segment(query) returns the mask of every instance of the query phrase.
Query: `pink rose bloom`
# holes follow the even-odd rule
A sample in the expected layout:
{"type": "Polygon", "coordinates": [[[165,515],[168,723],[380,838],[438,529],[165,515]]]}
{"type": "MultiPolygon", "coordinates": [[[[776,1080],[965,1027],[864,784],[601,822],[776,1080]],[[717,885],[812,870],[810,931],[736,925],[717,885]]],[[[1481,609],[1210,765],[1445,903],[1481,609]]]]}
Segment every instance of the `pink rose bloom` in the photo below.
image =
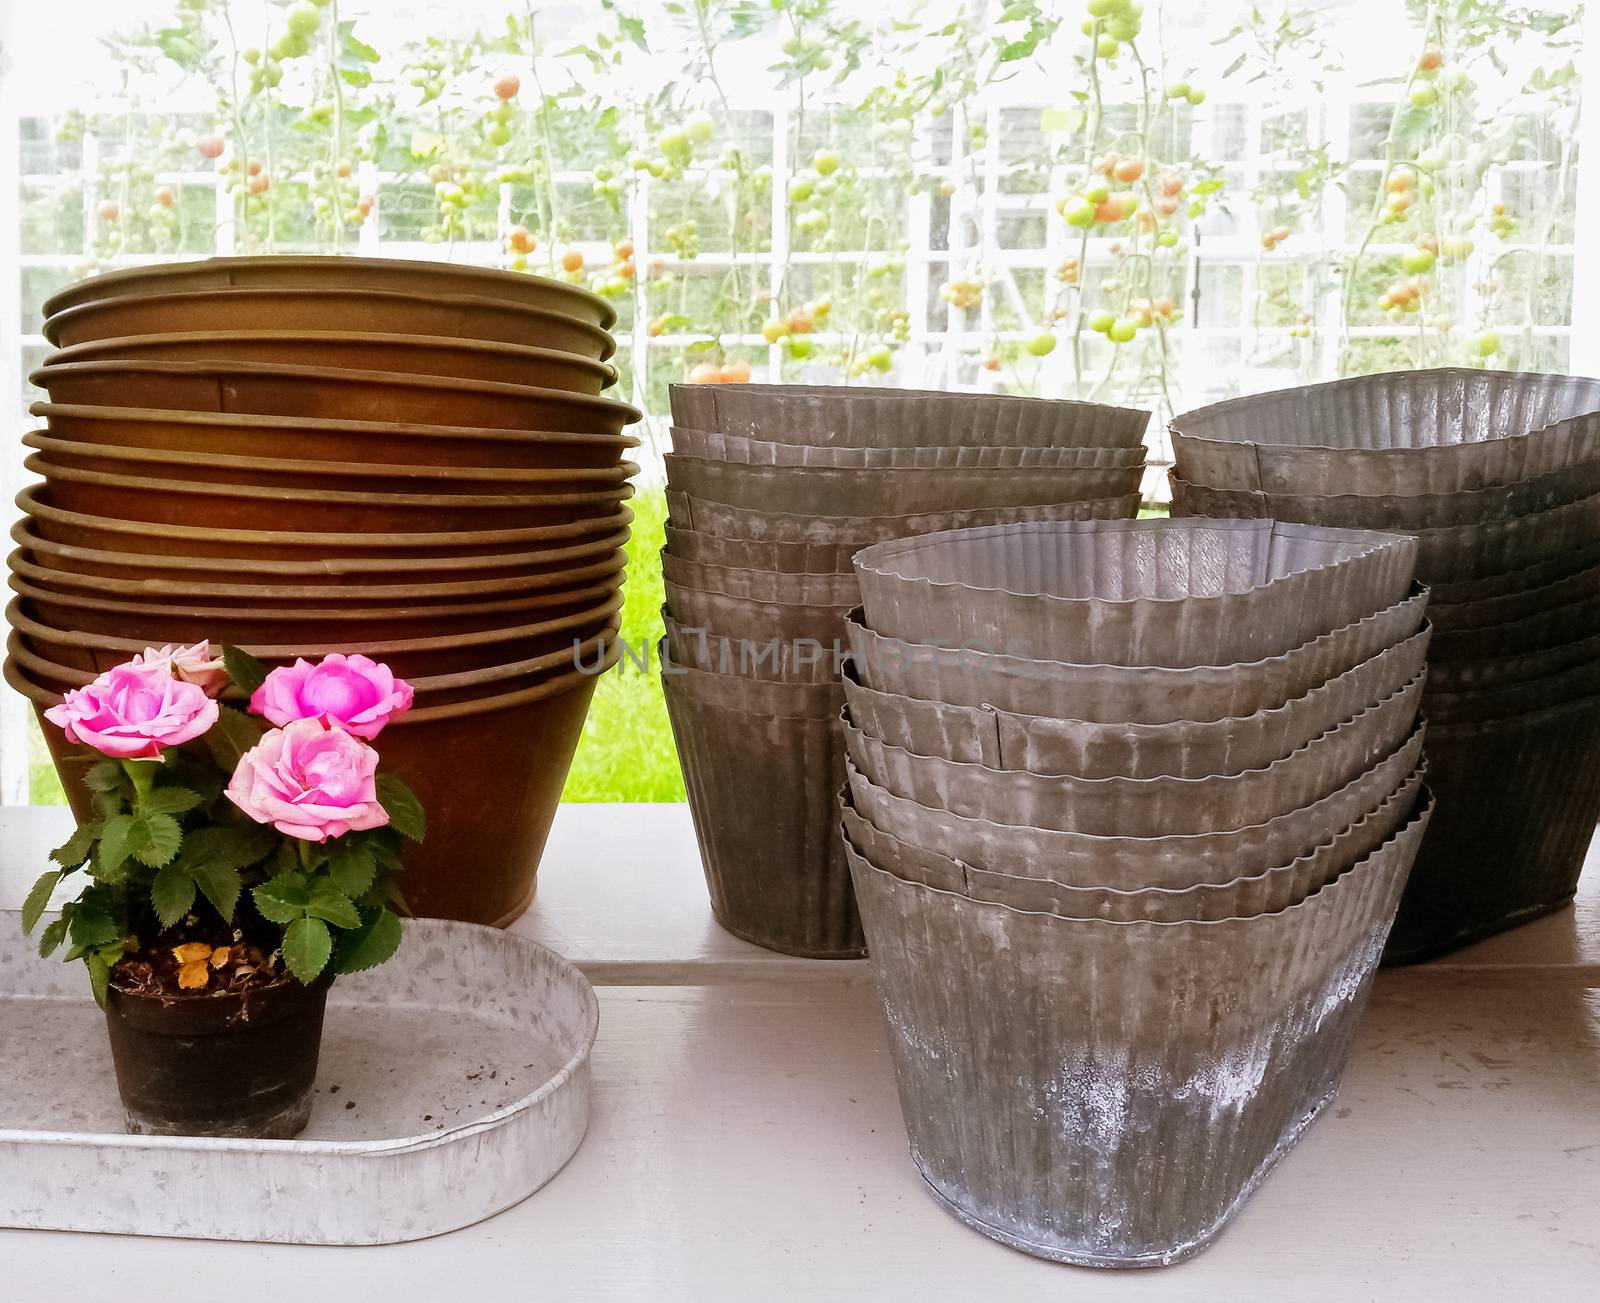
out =
{"type": "Polygon", "coordinates": [[[173,677],[202,688],[208,696],[215,697],[226,687],[230,679],[221,656],[213,652],[209,641],[205,640],[190,646],[166,645],[160,648],[148,647],[131,661],[134,666],[161,664],[167,664],[173,677]]]}
{"type": "Polygon", "coordinates": [[[320,842],[354,831],[386,826],[390,818],[377,799],[375,780],[378,752],[331,723],[319,718],[298,720],[264,734],[259,743],[241,757],[225,793],[231,801],[257,822],[270,823],[287,836],[320,842]]]}
{"type": "Polygon", "coordinates": [[[300,658],[292,666],[275,668],[251,697],[250,708],[279,727],[299,719],[318,718],[335,721],[350,733],[371,741],[391,719],[405,712],[413,702],[413,689],[408,683],[395,677],[389,667],[360,654],[331,653],[314,665],[300,658]]]}
{"type": "Polygon", "coordinates": [[[165,747],[176,747],[203,735],[218,719],[218,706],[199,686],[174,678],[164,660],[148,664],[128,663],[108,671],[83,688],[67,692],[62,703],[45,711],[46,718],[62,728],[70,741],[83,744],[116,759],[159,760],[165,747]]]}

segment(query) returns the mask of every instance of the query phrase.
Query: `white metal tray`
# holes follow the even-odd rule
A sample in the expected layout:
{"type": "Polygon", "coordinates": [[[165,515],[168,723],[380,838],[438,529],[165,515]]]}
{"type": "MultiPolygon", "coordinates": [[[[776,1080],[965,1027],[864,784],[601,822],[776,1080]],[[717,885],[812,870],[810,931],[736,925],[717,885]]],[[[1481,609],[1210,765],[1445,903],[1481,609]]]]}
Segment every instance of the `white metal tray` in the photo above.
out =
{"type": "Polygon", "coordinates": [[[371,1244],[419,1239],[472,1224],[513,1205],[549,1181],[576,1151],[588,1127],[591,1047],[598,1027],[598,1000],[586,979],[567,961],[535,942],[487,928],[433,920],[411,921],[399,956],[379,969],[337,980],[331,991],[311,1122],[301,1137],[286,1142],[126,1135],[104,1025],[80,965],[39,959],[12,911],[0,911],[0,1226],[294,1243],[371,1244]]]}

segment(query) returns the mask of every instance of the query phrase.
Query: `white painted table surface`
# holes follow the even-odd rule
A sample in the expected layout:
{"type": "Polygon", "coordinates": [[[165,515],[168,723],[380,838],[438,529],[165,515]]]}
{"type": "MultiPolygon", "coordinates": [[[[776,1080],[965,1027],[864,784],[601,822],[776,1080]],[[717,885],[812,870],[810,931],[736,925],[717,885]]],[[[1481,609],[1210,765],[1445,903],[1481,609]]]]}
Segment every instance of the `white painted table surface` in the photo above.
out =
{"type": "MultiPolygon", "coordinates": [[[[127,1303],[157,1303],[246,1279],[272,1297],[439,1299],[693,1300],[1030,1300],[1043,1293],[1078,1299],[1291,1300],[1584,1300],[1600,1298],[1600,870],[1592,873],[1577,907],[1429,966],[1381,974],[1341,1096],[1212,1248],[1191,1262],[1161,1271],[1100,1274],[1033,1261],[966,1230],[928,1200],[906,1153],[887,1047],[866,964],[784,960],[722,934],[709,917],[686,808],[569,806],[558,817],[533,910],[516,928],[573,957],[601,988],[602,1027],[594,1053],[595,1111],[588,1139],[567,1169],[534,1198],[480,1225],[426,1242],[378,1249],[323,1249],[0,1231],[1,1298],[52,1300],[83,1289],[127,1303]]],[[[0,906],[14,907],[66,824],[61,811],[0,810],[0,906]]]]}

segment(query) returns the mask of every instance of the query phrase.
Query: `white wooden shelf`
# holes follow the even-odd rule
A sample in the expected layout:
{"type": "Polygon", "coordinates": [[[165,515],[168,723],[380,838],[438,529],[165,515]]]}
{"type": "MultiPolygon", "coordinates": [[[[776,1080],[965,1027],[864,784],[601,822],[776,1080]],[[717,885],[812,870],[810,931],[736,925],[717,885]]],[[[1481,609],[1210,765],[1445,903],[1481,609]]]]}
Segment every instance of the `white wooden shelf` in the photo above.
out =
{"type": "MultiPolygon", "coordinates": [[[[435,1240],[374,1250],[295,1248],[0,1231],[5,1297],[50,1299],[86,1279],[121,1303],[170,1303],[175,1282],[257,1280],[276,1297],[551,1298],[709,1303],[766,1298],[917,1300],[1019,1299],[1047,1291],[1078,1299],[1281,1300],[1595,1298],[1600,1268],[1600,893],[1592,883],[1577,907],[1429,966],[1382,974],[1339,1099],[1208,1252],[1167,1271],[1103,1274],[1040,1263],[994,1244],[959,1225],[928,1199],[907,1156],[884,1032],[866,964],[813,962],[776,957],[722,933],[710,919],[685,807],[568,806],[558,817],[533,910],[516,928],[569,954],[601,988],[602,1028],[594,1053],[595,1113],[588,1139],[568,1168],[535,1197],[487,1222],[435,1240]]],[[[62,811],[0,811],[0,906],[14,907],[66,823],[62,811]]]]}

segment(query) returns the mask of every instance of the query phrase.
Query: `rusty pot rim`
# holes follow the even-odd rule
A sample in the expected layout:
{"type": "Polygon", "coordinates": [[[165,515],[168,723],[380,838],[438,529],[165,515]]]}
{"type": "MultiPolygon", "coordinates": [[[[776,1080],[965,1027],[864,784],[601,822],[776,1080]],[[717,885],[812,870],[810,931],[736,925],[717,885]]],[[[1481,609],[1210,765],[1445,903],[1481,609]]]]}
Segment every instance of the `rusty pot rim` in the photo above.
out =
{"type": "MultiPolygon", "coordinates": [[[[10,536],[22,550],[47,556],[74,557],[126,568],[145,568],[179,573],[190,570],[216,571],[222,568],[233,574],[257,574],[288,578],[304,575],[389,575],[397,573],[438,572],[479,569],[492,571],[518,565],[546,564],[612,554],[624,548],[632,535],[630,524],[623,524],[611,534],[559,548],[524,553],[444,558],[404,558],[386,561],[376,558],[353,558],[303,562],[181,556],[115,552],[52,542],[30,529],[31,516],[21,516],[11,525],[10,536]]],[[[631,520],[631,509],[623,508],[631,520]]]]}
{"type": "Polygon", "coordinates": [[[567,524],[513,529],[473,531],[436,531],[414,534],[393,533],[347,534],[308,533],[262,530],[216,530],[198,526],[165,526],[143,521],[127,521],[70,511],[38,501],[38,492],[45,485],[25,485],[13,500],[24,515],[84,526],[109,532],[198,541],[213,540],[242,546],[254,543],[316,548],[328,546],[361,547],[379,551],[389,548],[436,546],[446,548],[501,543],[511,545],[550,539],[584,538],[608,530],[613,531],[634,520],[632,509],[619,502],[617,512],[567,524]]]}
{"type": "Polygon", "coordinates": [[[616,447],[619,451],[640,446],[641,440],[634,435],[550,430],[517,430],[494,427],[457,426],[410,422],[366,421],[341,418],[285,416],[268,414],[210,412],[130,406],[55,403],[42,400],[29,405],[29,414],[50,419],[56,416],[111,423],[218,426],[248,430],[321,433],[335,431],[372,435],[384,439],[418,437],[526,444],[569,444],[616,447]]]}
{"type": "MultiPolygon", "coordinates": [[[[471,600],[472,594],[463,592],[461,602],[415,605],[401,603],[361,606],[347,605],[330,608],[283,606],[248,607],[242,606],[211,607],[192,605],[178,608],[163,604],[98,595],[65,594],[41,587],[13,567],[6,582],[14,593],[29,601],[43,601],[62,606],[107,613],[149,616],[154,619],[195,618],[281,620],[288,624],[326,620],[334,623],[399,618],[449,617],[535,609],[548,603],[549,594],[539,593],[530,608],[528,596],[489,594],[481,601],[471,600]]],[[[625,571],[620,564],[597,575],[593,584],[581,585],[572,593],[572,600],[581,601],[591,596],[604,603],[625,583],[625,571]]]]}
{"type": "Polygon", "coordinates": [[[604,485],[628,480],[639,473],[639,464],[623,459],[611,467],[538,469],[324,461],[150,449],[120,445],[87,444],[80,441],[57,438],[46,429],[31,431],[21,437],[21,444],[42,453],[56,453],[142,465],[148,463],[164,469],[183,466],[201,466],[227,470],[270,472],[288,477],[316,478],[335,475],[381,479],[461,481],[491,481],[533,485],[565,481],[604,485]]]}
{"type": "MultiPolygon", "coordinates": [[[[328,272],[353,269],[358,272],[450,282],[458,280],[473,288],[509,287],[512,283],[531,284],[557,301],[567,300],[588,309],[598,317],[597,329],[606,329],[618,319],[615,308],[601,297],[581,287],[546,277],[431,259],[372,258],[353,255],[270,255],[232,255],[161,263],[135,268],[126,268],[81,279],[48,298],[41,308],[47,318],[79,305],[123,296],[124,286],[137,294],[142,281],[178,278],[183,281],[262,270],[306,272],[309,289],[320,288],[314,281],[328,272]],[[110,285],[112,294],[99,292],[110,285]]],[[[196,286],[216,292],[235,292],[286,287],[229,284],[225,286],[196,286]]],[[[473,297],[520,306],[529,306],[521,296],[486,293],[473,297]]],[[[546,307],[538,310],[589,325],[588,318],[546,307]]],[[[366,290],[415,296],[418,291],[366,290]]]]}
{"type": "Polygon", "coordinates": [[[216,341],[323,343],[333,346],[346,343],[383,346],[399,350],[425,348],[506,356],[507,360],[548,361],[600,374],[604,388],[616,383],[619,374],[613,364],[562,350],[539,346],[451,337],[374,332],[259,329],[231,331],[188,331],[113,337],[90,340],[57,349],[51,356],[50,365],[100,359],[109,351],[113,356],[102,360],[123,360],[114,356],[124,350],[140,351],[164,343],[204,343],[216,341]]]}
{"type": "Polygon", "coordinates": [[[216,497],[342,506],[417,507],[458,507],[463,510],[524,507],[532,511],[543,507],[618,504],[633,496],[633,486],[627,483],[588,492],[538,495],[419,494],[312,489],[294,489],[154,478],[60,467],[36,451],[24,458],[24,468],[51,481],[85,484],[168,495],[216,497]]]}
{"type": "Polygon", "coordinates": [[[623,425],[639,421],[644,415],[637,407],[619,400],[556,389],[448,377],[342,368],[243,362],[116,361],[58,362],[49,361],[29,374],[29,383],[47,391],[54,379],[90,375],[149,375],[187,378],[212,376],[222,383],[231,375],[314,381],[375,389],[436,390],[451,394],[496,396],[623,415],[623,425]]]}
{"type": "MultiPolygon", "coordinates": [[[[319,657],[333,651],[358,652],[375,657],[493,645],[520,640],[587,624],[620,611],[624,602],[620,591],[614,591],[611,597],[586,610],[557,619],[502,627],[483,631],[428,638],[347,641],[343,643],[325,639],[289,644],[245,643],[241,648],[263,659],[281,660],[297,657],[319,657]]],[[[77,631],[58,630],[22,612],[19,598],[13,598],[4,609],[7,623],[24,634],[68,646],[136,654],[149,645],[148,640],[120,638],[77,631]]]]}

